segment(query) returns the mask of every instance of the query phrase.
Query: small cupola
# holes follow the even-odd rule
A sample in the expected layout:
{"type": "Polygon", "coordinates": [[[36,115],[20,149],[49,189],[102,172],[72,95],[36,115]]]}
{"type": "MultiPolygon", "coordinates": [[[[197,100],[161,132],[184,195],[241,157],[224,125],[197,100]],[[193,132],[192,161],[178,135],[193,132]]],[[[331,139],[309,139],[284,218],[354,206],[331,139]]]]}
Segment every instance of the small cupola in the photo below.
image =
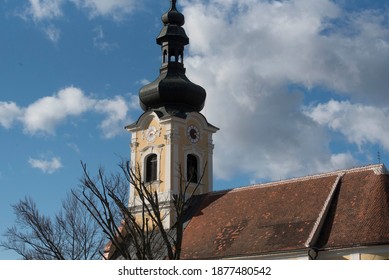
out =
{"type": "Polygon", "coordinates": [[[171,3],[171,7],[169,11],[165,13],[162,17],[162,22],[163,22],[165,26],[169,24],[173,24],[179,26],[183,26],[185,22],[185,18],[183,14],[178,11],[176,7],[176,0],[172,0],[171,3]]]}

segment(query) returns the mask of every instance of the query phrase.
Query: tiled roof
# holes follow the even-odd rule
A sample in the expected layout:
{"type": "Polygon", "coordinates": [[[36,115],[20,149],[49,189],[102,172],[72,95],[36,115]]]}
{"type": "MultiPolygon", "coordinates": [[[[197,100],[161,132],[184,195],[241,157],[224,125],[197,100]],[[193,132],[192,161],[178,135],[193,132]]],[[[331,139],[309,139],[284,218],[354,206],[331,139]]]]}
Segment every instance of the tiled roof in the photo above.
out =
{"type": "Polygon", "coordinates": [[[380,244],[389,244],[389,176],[384,165],[375,165],[366,167],[346,170],[306,177],[236,189],[229,191],[211,193],[204,196],[196,212],[185,229],[182,250],[182,258],[189,259],[227,258],[231,257],[260,255],[294,251],[299,250],[307,250],[307,246],[318,248],[351,247],[359,245],[380,244]]]}
{"type": "Polygon", "coordinates": [[[389,175],[374,175],[372,172],[366,171],[346,175],[343,179],[337,194],[330,208],[319,239],[316,246],[320,248],[337,248],[379,244],[389,244],[389,175]]]}

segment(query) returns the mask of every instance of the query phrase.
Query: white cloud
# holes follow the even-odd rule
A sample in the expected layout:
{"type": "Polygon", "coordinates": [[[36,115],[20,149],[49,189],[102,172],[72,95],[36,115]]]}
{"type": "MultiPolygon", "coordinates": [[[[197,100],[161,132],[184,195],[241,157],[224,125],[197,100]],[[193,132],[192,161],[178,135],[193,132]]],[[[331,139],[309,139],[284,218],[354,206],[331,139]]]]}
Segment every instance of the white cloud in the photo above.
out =
{"type": "Polygon", "coordinates": [[[25,14],[32,17],[35,21],[50,20],[63,16],[61,7],[64,1],[62,0],[28,0],[29,4],[26,9],[25,14]]]}
{"type": "Polygon", "coordinates": [[[140,105],[139,96],[137,95],[132,94],[128,94],[127,97],[128,99],[129,97],[129,101],[128,103],[129,109],[136,111],[140,111],[141,109],[140,110],[140,105]]]}
{"type": "MultiPolygon", "coordinates": [[[[186,19],[185,27],[191,42],[186,62],[188,77],[205,88],[208,94],[204,113],[210,122],[222,129],[215,136],[215,172],[218,177],[228,178],[238,174],[249,174],[258,178],[277,179],[354,165],[357,161],[348,152],[333,154],[330,149],[330,138],[325,127],[313,120],[304,110],[303,94],[289,91],[290,84],[296,84],[306,89],[323,87],[353,99],[363,99],[389,106],[389,96],[386,91],[389,86],[389,79],[384,77],[389,71],[389,29],[383,23],[381,15],[370,13],[368,17],[362,13],[349,14],[330,0],[304,0],[276,1],[244,0],[214,1],[189,0],[182,2],[186,19]]],[[[359,141],[376,141],[374,136],[366,137],[374,131],[367,131],[363,136],[352,136],[359,141]]]]}
{"type": "Polygon", "coordinates": [[[52,25],[48,25],[43,28],[43,31],[46,36],[51,42],[56,43],[59,41],[60,37],[60,30],[56,27],[52,25]]]}
{"type": "Polygon", "coordinates": [[[316,122],[321,125],[343,134],[346,138],[348,142],[361,146],[368,143],[379,144],[386,150],[389,151],[389,107],[383,108],[360,104],[353,104],[348,101],[339,102],[339,101],[332,100],[327,103],[318,105],[314,107],[310,107],[306,109],[306,114],[316,122]]]}
{"type": "Polygon", "coordinates": [[[145,79],[143,79],[137,82],[143,86],[148,84],[152,81],[148,81],[150,80],[143,78],[145,79]]]}
{"type": "Polygon", "coordinates": [[[22,114],[22,110],[13,102],[0,102],[0,125],[1,125],[5,128],[10,128],[13,124],[22,114]]]}
{"type": "Polygon", "coordinates": [[[71,118],[78,117],[88,112],[103,114],[104,118],[99,126],[102,131],[104,137],[111,138],[124,131],[124,122],[129,120],[127,113],[130,108],[134,109],[135,96],[130,95],[128,103],[123,97],[117,96],[112,99],[108,99],[98,100],[85,95],[81,89],[73,87],[68,87],[51,96],[43,97],[24,108],[19,107],[14,103],[0,102],[0,125],[7,129],[11,128],[14,123],[19,122],[23,125],[25,133],[33,135],[55,135],[57,127],[71,118]]]}
{"type": "Polygon", "coordinates": [[[185,10],[188,33],[191,39],[191,49],[193,53],[209,56],[213,55],[234,56],[241,62],[257,62],[256,70],[258,75],[273,82],[288,82],[301,84],[309,88],[320,85],[342,92],[356,98],[370,99],[380,103],[383,97],[388,103],[389,95],[385,94],[389,83],[384,74],[389,72],[389,29],[385,21],[384,10],[381,14],[366,12],[349,14],[329,0],[310,1],[306,0],[274,1],[246,1],[232,0],[227,2],[219,1],[212,1],[206,5],[201,1],[190,1],[185,10]],[[338,21],[343,21],[343,26],[339,25],[338,21]]]}
{"type": "Polygon", "coordinates": [[[70,142],[72,143],[67,143],[67,146],[72,150],[78,154],[81,154],[81,151],[79,147],[76,143],[74,143],[70,142]]]}
{"type": "Polygon", "coordinates": [[[30,158],[28,161],[28,162],[32,168],[36,168],[39,169],[45,173],[50,174],[54,173],[54,172],[63,167],[62,162],[61,164],[61,159],[57,157],[54,157],[50,159],[38,159],[30,158]]]}
{"type": "Polygon", "coordinates": [[[24,10],[19,16],[27,21],[32,20],[41,31],[43,32],[47,39],[54,43],[58,42],[60,38],[60,32],[59,28],[52,23],[62,17],[63,17],[63,13],[62,8],[66,0],[28,0],[28,4],[24,10]]]}
{"type": "Polygon", "coordinates": [[[318,161],[314,159],[313,160],[313,161],[317,167],[317,171],[319,172],[323,171],[323,172],[327,171],[331,171],[345,169],[359,165],[358,164],[358,162],[351,153],[347,152],[343,153],[335,154],[333,154],[330,156],[329,160],[325,161],[318,161]]]}
{"type": "Polygon", "coordinates": [[[116,20],[122,20],[123,16],[133,11],[137,4],[136,0],[70,0],[75,3],[78,8],[86,9],[91,17],[102,16],[110,17],[116,20]]]}
{"type": "Polygon", "coordinates": [[[28,0],[27,6],[22,16],[25,18],[32,18],[35,22],[54,20],[64,16],[63,8],[66,3],[73,2],[78,9],[84,9],[88,12],[90,17],[103,16],[112,18],[116,20],[121,20],[123,16],[133,11],[139,4],[134,0],[28,0]]]}
{"type": "Polygon", "coordinates": [[[41,132],[54,135],[55,133],[55,128],[69,117],[74,116],[78,116],[92,108],[95,102],[95,101],[85,96],[83,92],[79,88],[69,87],[59,91],[55,96],[44,97],[36,101],[25,109],[25,112],[23,118],[23,123],[25,127],[25,131],[31,134],[35,134],[41,132]]]}
{"type": "Polygon", "coordinates": [[[104,32],[102,27],[100,26],[98,26],[93,30],[95,34],[93,41],[94,47],[102,51],[108,52],[116,49],[119,48],[118,44],[114,43],[110,43],[106,41],[104,32]]]}
{"type": "Polygon", "coordinates": [[[97,102],[95,106],[95,110],[101,113],[106,114],[106,118],[101,123],[100,127],[103,133],[106,138],[111,138],[117,135],[123,131],[124,126],[124,122],[126,119],[128,110],[128,106],[125,100],[121,96],[117,96],[112,100],[102,100],[97,102]]]}
{"type": "Polygon", "coordinates": [[[357,164],[357,162],[354,158],[350,153],[341,153],[339,154],[335,154],[331,156],[331,160],[330,161],[331,165],[330,168],[323,168],[327,170],[329,169],[346,168],[357,164]]]}
{"type": "MultiPolygon", "coordinates": [[[[128,14],[132,12],[137,6],[141,5],[138,1],[132,0],[28,0],[25,9],[18,15],[25,20],[32,20],[51,42],[56,43],[59,41],[61,32],[54,22],[59,19],[65,16],[64,7],[71,2],[73,7],[87,11],[88,15],[92,18],[100,16],[112,18],[113,20],[120,21],[128,14]]],[[[94,46],[102,50],[107,51],[118,48],[117,44],[113,43],[109,43],[104,40],[104,34],[101,29],[101,33],[99,30],[94,39],[94,46]]]]}

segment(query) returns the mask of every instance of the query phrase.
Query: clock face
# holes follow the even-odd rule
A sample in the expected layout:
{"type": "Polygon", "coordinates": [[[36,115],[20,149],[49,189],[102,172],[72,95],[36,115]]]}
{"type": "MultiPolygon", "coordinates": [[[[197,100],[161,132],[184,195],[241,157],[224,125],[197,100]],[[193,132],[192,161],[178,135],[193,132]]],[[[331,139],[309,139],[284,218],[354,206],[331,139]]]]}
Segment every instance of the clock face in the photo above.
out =
{"type": "Polygon", "coordinates": [[[153,142],[156,138],[157,133],[157,129],[153,126],[150,126],[146,131],[146,140],[149,142],[153,142]]]}
{"type": "Polygon", "coordinates": [[[196,126],[192,125],[187,128],[187,136],[192,143],[195,143],[199,141],[200,137],[200,132],[198,128],[196,126]]]}

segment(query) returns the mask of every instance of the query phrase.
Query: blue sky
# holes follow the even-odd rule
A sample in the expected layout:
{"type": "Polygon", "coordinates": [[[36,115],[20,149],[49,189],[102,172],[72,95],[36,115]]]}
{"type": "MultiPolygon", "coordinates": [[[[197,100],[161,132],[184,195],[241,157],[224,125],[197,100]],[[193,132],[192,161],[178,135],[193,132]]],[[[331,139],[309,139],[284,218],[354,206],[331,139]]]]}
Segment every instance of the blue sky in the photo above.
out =
{"type": "MultiPolygon", "coordinates": [[[[186,16],[185,28],[191,41],[186,50],[187,77],[207,90],[206,106],[202,112],[220,130],[215,136],[214,168],[216,189],[222,189],[375,163],[380,151],[381,162],[388,163],[389,139],[389,3],[385,1],[349,0],[345,1],[311,0],[267,1],[255,0],[181,0],[178,7],[186,16]]],[[[0,0],[0,129],[0,233],[15,222],[10,204],[30,195],[45,213],[57,211],[66,193],[77,185],[81,174],[80,160],[86,162],[92,171],[102,165],[107,171],[116,170],[116,164],[123,158],[128,158],[130,135],[122,128],[137,119],[141,112],[138,105],[137,93],[141,86],[157,77],[160,64],[160,48],[154,41],[161,28],[160,16],[169,8],[169,1],[101,0],[0,0]]],[[[15,258],[13,253],[0,251],[0,259],[15,258]]]]}

